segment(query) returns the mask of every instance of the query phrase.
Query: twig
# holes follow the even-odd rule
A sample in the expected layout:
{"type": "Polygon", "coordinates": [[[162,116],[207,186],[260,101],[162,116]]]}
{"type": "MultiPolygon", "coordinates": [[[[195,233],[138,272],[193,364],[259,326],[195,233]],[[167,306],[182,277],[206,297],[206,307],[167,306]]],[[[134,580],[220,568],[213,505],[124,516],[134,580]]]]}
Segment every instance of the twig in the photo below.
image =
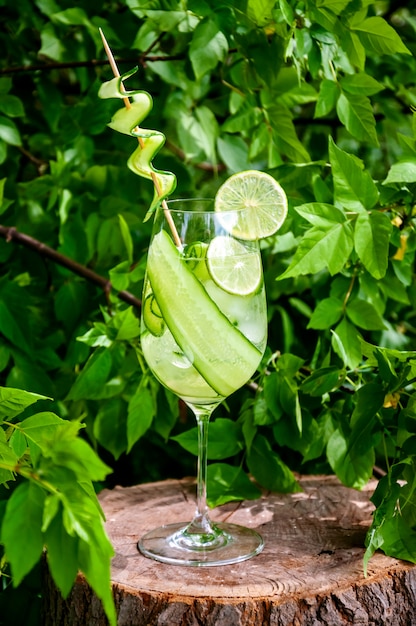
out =
{"type": "MultiPolygon", "coordinates": [[[[8,67],[0,69],[0,75],[6,75],[26,72],[47,71],[64,69],[79,68],[100,67],[110,65],[107,59],[103,60],[91,59],[87,61],[50,62],[23,65],[23,66],[8,67]]],[[[136,57],[119,59],[117,63],[130,66],[140,64],[143,68],[148,63],[163,61],[169,61],[182,60],[185,56],[182,54],[168,56],[164,55],[148,55],[144,53],[136,57]]]]}
{"type": "MultiPolygon", "coordinates": [[[[36,252],[52,260],[58,264],[68,269],[73,273],[82,277],[102,288],[107,295],[113,289],[111,281],[99,275],[93,271],[70,258],[65,256],[38,240],[18,231],[15,227],[9,227],[0,225],[0,236],[4,238],[7,242],[15,241],[36,252]]],[[[117,297],[128,304],[140,309],[141,305],[141,301],[128,291],[123,290],[116,292],[117,297]]]]}
{"type": "MultiPolygon", "coordinates": [[[[175,225],[165,200],[163,200],[161,204],[165,214],[165,217],[171,230],[174,241],[177,247],[181,247],[181,241],[175,225]]],[[[119,71],[113,55],[101,28],[99,30],[108,59],[114,75],[116,77],[120,77],[120,73],[119,71]]],[[[153,171],[151,175],[154,186],[159,197],[162,195],[161,189],[155,173],[153,171]]],[[[127,95],[122,99],[127,109],[131,108],[131,104],[127,95]]],[[[138,137],[138,141],[141,148],[144,148],[144,141],[142,137],[138,137]]],[[[121,90],[123,94],[125,91],[122,81],[121,84],[121,90]]],[[[139,127],[136,126],[134,130],[139,130],[139,127]]]]}

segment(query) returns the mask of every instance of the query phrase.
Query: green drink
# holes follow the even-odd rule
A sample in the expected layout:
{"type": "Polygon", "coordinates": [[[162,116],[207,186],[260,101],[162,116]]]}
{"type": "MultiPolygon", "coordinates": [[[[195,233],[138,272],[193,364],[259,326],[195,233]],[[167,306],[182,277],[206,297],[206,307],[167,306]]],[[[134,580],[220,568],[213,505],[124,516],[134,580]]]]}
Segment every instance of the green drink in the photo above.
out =
{"type": "MultiPolygon", "coordinates": [[[[214,263],[224,263],[224,246],[207,259],[208,243],[199,241],[185,246],[183,251],[176,251],[167,239],[165,232],[156,234],[150,247],[144,295],[142,326],[142,348],[148,364],[159,381],[188,403],[205,404],[219,402],[242,386],[256,370],[266,345],[266,309],[264,287],[261,277],[254,287],[254,292],[244,295],[228,292],[212,278],[210,270],[214,263]]],[[[260,265],[258,245],[251,243],[237,244],[237,254],[231,255],[228,247],[226,259],[229,265],[240,264],[258,273],[260,265]]],[[[210,222],[214,221],[215,215],[208,213],[210,222]]]]}
{"type": "Polygon", "coordinates": [[[156,216],[149,250],[143,296],[141,331],[141,344],[147,363],[160,382],[184,400],[194,413],[201,432],[198,480],[198,505],[194,520],[188,524],[180,523],[156,529],[141,539],[138,546],[145,554],[163,562],[190,565],[215,565],[240,561],[258,553],[263,547],[262,539],[255,531],[230,524],[212,524],[207,513],[205,485],[207,428],[211,413],[219,403],[250,380],[260,363],[267,342],[267,312],[259,245],[257,241],[245,241],[232,236],[236,225],[241,221],[242,211],[229,211],[226,215],[215,212],[211,200],[170,201],[168,213],[161,207],[156,216]]]}

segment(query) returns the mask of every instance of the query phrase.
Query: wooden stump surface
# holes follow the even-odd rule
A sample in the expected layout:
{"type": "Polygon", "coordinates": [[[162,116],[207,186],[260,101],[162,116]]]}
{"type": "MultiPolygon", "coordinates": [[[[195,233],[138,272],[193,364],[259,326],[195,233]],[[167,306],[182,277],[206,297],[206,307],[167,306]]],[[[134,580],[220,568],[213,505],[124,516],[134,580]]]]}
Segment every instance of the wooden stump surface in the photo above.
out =
{"type": "MultiPolygon", "coordinates": [[[[136,542],[142,534],[162,524],[190,520],[195,510],[195,485],[192,479],[174,480],[104,491],[99,496],[107,519],[106,528],[116,552],[112,567],[112,574],[119,626],[304,626],[357,624],[399,626],[416,624],[416,566],[378,553],[370,560],[367,579],[363,574],[364,537],[371,521],[372,506],[369,499],[376,483],[371,483],[361,492],[343,487],[335,477],[300,477],[303,492],[293,494],[265,493],[260,500],[232,503],[219,507],[211,513],[212,519],[240,524],[257,529],[266,541],[262,554],[244,562],[227,566],[202,568],[164,565],[143,556],[137,551],[136,542]]],[[[48,583],[44,625],[97,626],[107,624],[100,607],[80,576],[69,599],[64,602],[48,583]]]]}

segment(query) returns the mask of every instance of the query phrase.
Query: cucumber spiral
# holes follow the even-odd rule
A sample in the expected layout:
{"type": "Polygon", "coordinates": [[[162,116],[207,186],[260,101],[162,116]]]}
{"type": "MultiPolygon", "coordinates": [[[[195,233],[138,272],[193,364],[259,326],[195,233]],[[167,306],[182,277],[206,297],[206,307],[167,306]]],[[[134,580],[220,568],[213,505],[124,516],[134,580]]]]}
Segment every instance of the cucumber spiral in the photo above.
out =
{"type": "Polygon", "coordinates": [[[154,168],[152,161],[164,144],[166,139],[161,131],[144,129],[140,127],[141,122],[145,119],[151,110],[153,105],[152,96],[143,90],[125,91],[122,81],[137,73],[137,67],[122,75],[114,78],[102,84],[98,92],[99,98],[118,98],[130,100],[130,105],[116,111],[108,125],[111,128],[121,133],[136,137],[139,141],[139,145],[129,158],[127,162],[128,167],[136,174],[154,182],[155,189],[153,200],[145,217],[145,221],[152,215],[158,205],[165,199],[172,194],[176,187],[176,177],[172,172],[159,170],[154,168]]]}

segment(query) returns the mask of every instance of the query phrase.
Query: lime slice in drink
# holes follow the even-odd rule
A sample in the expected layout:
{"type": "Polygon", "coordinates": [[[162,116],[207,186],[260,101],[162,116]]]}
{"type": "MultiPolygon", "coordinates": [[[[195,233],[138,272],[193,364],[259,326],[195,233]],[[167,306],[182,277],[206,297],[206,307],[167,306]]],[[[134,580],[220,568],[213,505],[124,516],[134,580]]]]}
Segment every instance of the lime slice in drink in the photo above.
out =
{"type": "Polygon", "coordinates": [[[207,251],[206,258],[207,267],[213,281],[224,290],[229,293],[245,296],[250,295],[257,291],[260,285],[262,279],[261,260],[259,254],[255,252],[251,252],[240,242],[232,237],[222,236],[217,236],[210,243],[207,251]]]}
{"type": "Polygon", "coordinates": [[[280,229],[287,215],[288,207],[286,194],[278,182],[269,174],[256,170],[247,170],[233,175],[226,180],[217,192],[215,200],[215,210],[224,214],[224,224],[235,237],[246,240],[255,240],[264,238],[274,234],[280,229]],[[241,209],[248,209],[243,214],[227,219],[226,212],[241,209]]]}

